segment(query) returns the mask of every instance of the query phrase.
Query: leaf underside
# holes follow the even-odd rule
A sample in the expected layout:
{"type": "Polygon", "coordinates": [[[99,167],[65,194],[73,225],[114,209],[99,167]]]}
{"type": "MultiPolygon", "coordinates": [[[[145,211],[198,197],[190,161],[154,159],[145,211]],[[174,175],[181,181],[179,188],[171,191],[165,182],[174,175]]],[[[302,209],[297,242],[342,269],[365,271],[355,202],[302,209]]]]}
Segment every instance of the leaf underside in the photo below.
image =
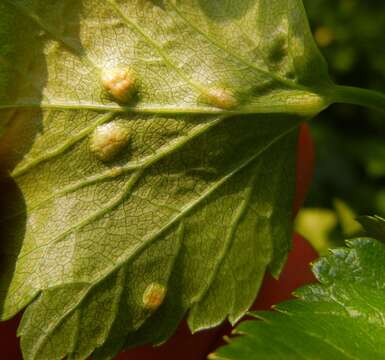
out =
{"type": "Polygon", "coordinates": [[[26,307],[19,333],[25,359],[85,359],[93,353],[93,359],[110,359],[122,349],[145,343],[159,344],[167,340],[187,313],[190,329],[194,331],[215,326],[228,317],[231,322],[238,320],[253,303],[266,269],[278,276],[290,247],[292,202],[298,125],[321,110],[328,102],[319,94],[329,83],[326,66],[313,42],[301,1],[295,0],[246,0],[241,1],[165,0],[54,0],[7,0],[0,3],[0,129],[5,128],[0,147],[1,173],[11,173],[2,180],[1,232],[3,240],[1,251],[3,266],[0,279],[1,319],[8,319],[26,307]],[[90,139],[95,129],[107,123],[117,124],[131,135],[127,144],[110,162],[100,161],[90,149],[90,139]],[[122,66],[132,69],[138,78],[137,94],[128,103],[120,104],[104,92],[100,79],[102,70],[122,66]],[[236,100],[236,107],[226,109],[209,104],[203,97],[214,88],[225,88],[236,100]],[[167,290],[165,300],[157,311],[144,306],[143,294],[155,283],[167,290]]]}
{"type": "MultiPolygon", "coordinates": [[[[236,328],[235,334],[243,335],[230,340],[229,344],[209,357],[213,359],[239,360],[268,359],[373,359],[385,359],[385,304],[384,300],[385,294],[385,244],[371,238],[358,238],[347,242],[347,248],[333,249],[331,254],[317,261],[313,266],[313,272],[320,283],[307,286],[294,293],[299,299],[283,303],[275,307],[276,312],[258,312],[251,314],[261,321],[252,320],[244,322],[236,328]]],[[[375,234],[370,230],[380,223],[384,226],[385,220],[378,218],[367,218],[363,224],[370,235],[375,234]]]]}

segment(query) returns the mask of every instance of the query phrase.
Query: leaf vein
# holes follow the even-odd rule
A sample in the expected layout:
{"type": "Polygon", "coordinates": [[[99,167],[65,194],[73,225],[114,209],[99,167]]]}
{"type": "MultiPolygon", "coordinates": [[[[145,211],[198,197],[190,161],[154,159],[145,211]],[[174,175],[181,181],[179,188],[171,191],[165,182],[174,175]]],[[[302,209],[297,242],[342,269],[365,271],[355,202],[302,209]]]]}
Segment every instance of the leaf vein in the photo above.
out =
{"type": "Polygon", "coordinates": [[[214,39],[200,28],[194,24],[182,14],[180,10],[177,5],[173,3],[173,1],[168,0],[167,2],[177,16],[182,19],[185,23],[204,37],[208,41],[212,44],[225,52],[245,65],[249,68],[253,69],[262,74],[270,77],[274,80],[282,84],[295,89],[307,90],[307,88],[293,81],[281,77],[276,75],[270,71],[263,69],[255,64],[245,59],[241,56],[236,53],[229,50],[226,46],[214,39]]]}
{"type": "Polygon", "coordinates": [[[182,79],[191,87],[200,94],[207,93],[208,89],[201,84],[191,79],[187,76],[184,73],[170,58],[166,53],[161,46],[158,45],[156,41],[151,38],[142,28],[141,26],[133,21],[127,16],[123,12],[118,5],[115,0],[106,0],[114,9],[122,19],[126,25],[130,28],[134,29],[138,34],[140,34],[147,43],[149,45],[154,48],[163,59],[166,65],[173,69],[178,75],[182,79]]]}
{"type": "Polygon", "coordinates": [[[91,126],[87,127],[82,130],[77,134],[71,138],[64,142],[54,149],[47,151],[43,154],[33,159],[32,159],[22,166],[18,167],[12,172],[12,176],[16,177],[20,176],[24,174],[28,171],[42,163],[52,159],[62,154],[66,151],[72,147],[77,143],[82,140],[94,130],[98,126],[112,119],[115,114],[113,113],[108,113],[96,120],[91,126]]]}
{"type": "Polygon", "coordinates": [[[218,260],[215,265],[212,271],[209,275],[207,280],[206,285],[199,294],[198,294],[192,299],[192,303],[197,303],[203,299],[210,289],[215,279],[218,274],[221,267],[235,239],[236,232],[240,223],[242,220],[249,206],[255,186],[255,182],[257,175],[255,171],[254,173],[250,178],[248,185],[245,189],[243,199],[240,203],[237,210],[234,212],[232,220],[230,224],[229,230],[225,239],[225,243],[218,257],[217,256],[218,260]]]}

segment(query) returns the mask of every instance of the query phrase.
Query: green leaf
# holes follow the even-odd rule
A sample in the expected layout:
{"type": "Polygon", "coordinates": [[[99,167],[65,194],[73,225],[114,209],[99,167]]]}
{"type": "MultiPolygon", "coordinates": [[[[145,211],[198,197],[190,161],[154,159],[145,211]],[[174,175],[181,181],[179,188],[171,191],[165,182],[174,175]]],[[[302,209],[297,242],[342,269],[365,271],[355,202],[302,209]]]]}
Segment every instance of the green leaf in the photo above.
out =
{"type": "Polygon", "coordinates": [[[2,256],[5,262],[0,279],[1,319],[8,319],[26,307],[19,333],[25,359],[86,359],[92,352],[95,359],[110,359],[123,348],[145,343],[161,343],[168,339],[186,314],[192,331],[215,326],[228,317],[233,323],[243,316],[255,299],[266,269],[278,276],[290,247],[291,219],[298,124],[324,109],[330,101],[321,91],[330,86],[326,65],[313,42],[301,0],[186,1],[164,0],[52,0],[4,0],[1,4],[1,49],[12,48],[12,52],[1,58],[5,65],[1,71],[12,80],[12,90],[0,93],[0,116],[12,111],[12,120],[7,123],[5,142],[12,145],[1,151],[1,167],[12,173],[1,187],[9,198],[1,208],[2,256]],[[120,75],[124,79],[123,88],[110,88],[120,75]]]}
{"type": "Polygon", "coordinates": [[[378,241],[370,238],[358,238],[347,242],[347,248],[334,249],[329,256],[323,257],[313,265],[313,272],[320,283],[306,286],[295,293],[298,299],[282,303],[275,307],[276,312],[257,312],[250,315],[261,320],[250,320],[242,323],[235,329],[235,334],[243,335],[230,340],[228,344],[209,357],[213,359],[240,360],[265,359],[385,359],[385,327],[384,323],[385,311],[385,264],[385,245],[378,241]]]}

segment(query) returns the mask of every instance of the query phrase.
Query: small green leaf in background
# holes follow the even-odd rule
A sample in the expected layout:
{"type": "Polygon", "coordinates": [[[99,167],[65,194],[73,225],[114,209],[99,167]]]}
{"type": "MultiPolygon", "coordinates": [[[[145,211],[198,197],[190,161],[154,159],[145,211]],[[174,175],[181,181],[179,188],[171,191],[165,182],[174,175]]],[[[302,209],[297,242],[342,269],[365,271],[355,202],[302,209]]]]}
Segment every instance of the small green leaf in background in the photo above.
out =
{"type": "Polygon", "coordinates": [[[363,230],[361,225],[357,220],[357,216],[351,208],[345,202],[337,198],[333,202],[333,209],[321,208],[309,208],[305,207],[300,210],[295,221],[295,230],[305,238],[314,248],[320,255],[326,255],[329,251],[329,249],[337,247],[344,246],[344,239],[362,235],[363,230]]]}
{"type": "MultiPolygon", "coordinates": [[[[275,307],[276,312],[256,312],[250,315],[261,320],[251,320],[241,323],[234,332],[241,336],[230,339],[230,343],[211,355],[211,359],[231,360],[276,359],[317,359],[321,360],[340,359],[374,359],[378,360],[385,359],[385,244],[371,238],[357,238],[347,241],[347,248],[332,249],[331,254],[318,260],[313,266],[313,272],[319,283],[303,287],[295,292],[296,300],[285,302],[275,307]]],[[[375,216],[361,221],[369,235],[385,236],[385,220],[375,216]]]]}
{"type": "Polygon", "coordinates": [[[333,204],[340,223],[342,233],[345,238],[350,238],[356,236],[361,233],[363,229],[361,225],[357,220],[357,216],[353,210],[343,200],[336,198],[338,199],[334,199],[333,204]]]}
{"type": "Polygon", "coordinates": [[[334,242],[332,236],[333,231],[335,230],[338,224],[338,218],[336,213],[332,210],[320,208],[304,208],[299,211],[295,221],[295,230],[308,241],[319,254],[326,254],[330,248],[334,246],[334,242]]]}

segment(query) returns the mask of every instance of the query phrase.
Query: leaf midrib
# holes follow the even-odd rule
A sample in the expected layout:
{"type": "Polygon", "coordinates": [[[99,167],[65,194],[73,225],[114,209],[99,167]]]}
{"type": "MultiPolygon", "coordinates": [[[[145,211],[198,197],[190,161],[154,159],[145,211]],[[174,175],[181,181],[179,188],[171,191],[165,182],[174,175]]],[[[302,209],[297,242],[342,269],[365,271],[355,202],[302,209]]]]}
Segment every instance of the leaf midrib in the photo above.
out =
{"type": "MultiPolygon", "coordinates": [[[[279,103],[244,105],[232,110],[224,110],[216,107],[204,106],[184,106],[167,104],[163,105],[151,105],[123,106],[116,104],[101,104],[84,102],[79,104],[74,102],[46,102],[42,101],[26,102],[18,102],[6,104],[0,104],[0,110],[15,109],[28,109],[36,108],[44,110],[48,109],[63,110],[90,110],[100,112],[131,113],[136,114],[179,114],[177,115],[190,114],[213,115],[217,114],[229,116],[241,115],[264,114],[291,114],[301,116],[313,116],[329,105],[329,100],[325,97],[309,90],[308,92],[291,94],[287,94],[283,98],[287,100],[287,103],[279,103]]],[[[265,99],[266,102],[270,99],[265,99]]]]}

